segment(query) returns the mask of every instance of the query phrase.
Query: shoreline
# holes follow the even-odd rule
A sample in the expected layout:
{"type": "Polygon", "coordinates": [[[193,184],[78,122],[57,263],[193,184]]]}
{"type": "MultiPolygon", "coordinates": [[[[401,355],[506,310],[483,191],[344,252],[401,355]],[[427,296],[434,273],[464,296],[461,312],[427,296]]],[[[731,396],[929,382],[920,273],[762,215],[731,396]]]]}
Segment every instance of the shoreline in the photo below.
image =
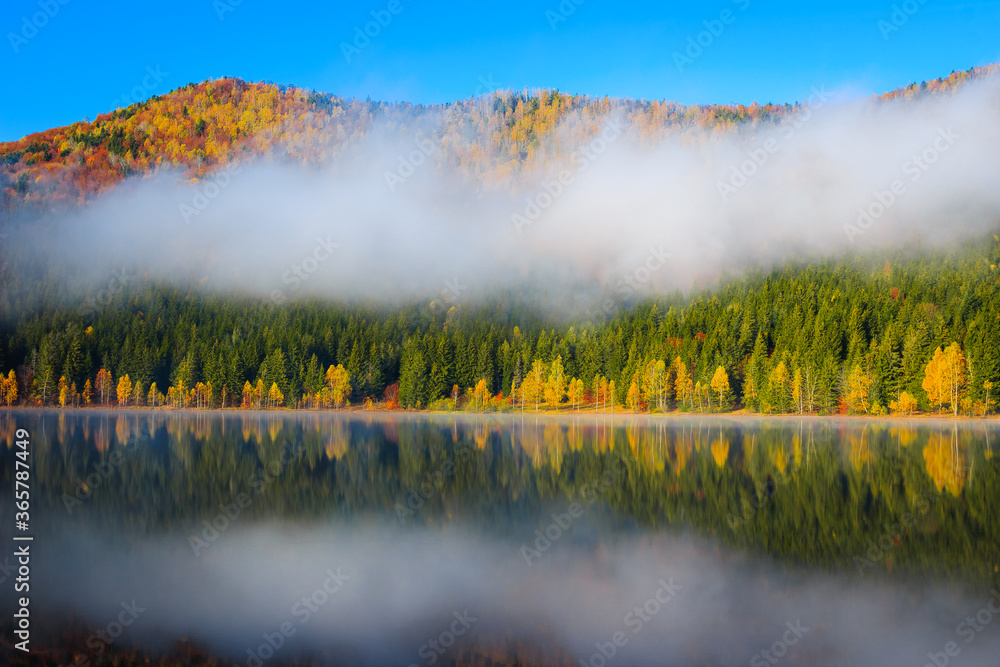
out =
{"type": "Polygon", "coordinates": [[[614,413],[597,411],[593,409],[577,410],[543,410],[491,412],[414,410],[377,410],[355,407],[336,409],[296,408],[260,409],[226,408],[202,409],[198,408],[93,406],[87,407],[25,406],[0,407],[0,412],[52,414],[109,414],[148,413],[169,415],[242,416],[275,416],[314,415],[364,417],[457,417],[473,419],[487,417],[497,419],[537,418],[563,420],[586,417],[592,417],[616,420],[643,421],[713,419],[725,421],[766,420],[795,421],[839,421],[877,423],[920,422],[958,424],[965,423],[1000,424],[1000,415],[972,417],[961,415],[940,414],[888,415],[880,416],[864,415],[772,414],[751,413],[743,411],[718,413],[662,412],[655,413],[618,411],[614,413]]]}

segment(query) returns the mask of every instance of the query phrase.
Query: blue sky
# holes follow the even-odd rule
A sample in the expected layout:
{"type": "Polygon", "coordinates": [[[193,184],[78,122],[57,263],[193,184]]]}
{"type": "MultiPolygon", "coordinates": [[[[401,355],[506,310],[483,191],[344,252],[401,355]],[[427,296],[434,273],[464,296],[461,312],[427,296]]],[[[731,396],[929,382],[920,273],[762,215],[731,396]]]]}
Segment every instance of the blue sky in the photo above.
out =
{"type": "Polygon", "coordinates": [[[86,2],[82,0],[5,0],[2,11],[0,140],[7,140],[111,110],[123,94],[146,97],[211,77],[236,76],[252,81],[269,80],[350,96],[429,103],[466,98],[489,87],[554,88],[573,93],[674,100],[684,103],[791,102],[807,98],[813,86],[844,90],[860,96],[1000,60],[1000,3],[878,0],[811,3],[756,0],[710,0],[706,2],[613,2],[606,0],[560,0],[489,3],[413,0],[278,3],[261,0],[176,0],[169,2],[86,2]],[[355,46],[356,31],[374,20],[373,11],[386,25],[369,24],[370,42],[345,56],[343,44],[355,46]],[[703,46],[686,49],[699,38],[703,46]]]}

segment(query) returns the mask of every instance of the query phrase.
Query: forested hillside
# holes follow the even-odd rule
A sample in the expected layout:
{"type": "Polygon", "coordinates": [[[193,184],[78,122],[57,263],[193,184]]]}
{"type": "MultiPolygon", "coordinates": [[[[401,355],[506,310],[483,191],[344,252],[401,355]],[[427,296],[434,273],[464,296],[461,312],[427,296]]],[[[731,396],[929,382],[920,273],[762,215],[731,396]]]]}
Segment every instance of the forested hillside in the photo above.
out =
{"type": "MultiPolygon", "coordinates": [[[[498,90],[448,105],[423,106],[352,99],[291,87],[226,78],[194,84],[65,127],[55,128],[0,145],[0,190],[3,210],[54,210],[88,201],[127,178],[151,174],[162,168],[177,168],[196,179],[238,159],[265,158],[313,165],[331,160],[364,139],[377,124],[387,131],[411,132],[425,119],[434,118],[442,149],[435,159],[488,186],[506,183],[520,171],[560,154],[561,147],[593,137],[600,129],[600,119],[619,112],[637,138],[655,140],[671,133],[724,133],[778,122],[801,109],[801,104],[704,105],[686,106],[671,102],[586,97],[549,90],[526,91],[498,90]]],[[[908,99],[925,94],[949,94],[965,82],[989,75],[997,66],[971,68],[934,81],[917,84],[880,96],[879,100],[908,99]]]]}
{"type": "MultiPolygon", "coordinates": [[[[958,248],[880,251],[751,273],[699,292],[625,306],[608,321],[556,321],[514,294],[499,295],[490,307],[468,303],[445,310],[437,302],[394,306],[297,299],[278,307],[241,296],[146,280],[114,288],[97,308],[68,308],[59,298],[58,267],[29,266],[0,251],[0,402],[10,405],[130,405],[257,408],[369,406],[488,410],[551,408],[648,411],[729,411],[880,414],[948,410],[954,414],[985,414],[995,405],[994,386],[1000,379],[1000,239],[992,235],[958,248]]],[[[559,148],[594,135],[610,113],[623,117],[634,134],[654,141],[670,133],[727,133],[779,122],[798,105],[704,106],[575,96],[552,91],[495,91],[451,105],[426,107],[351,100],[294,88],[224,79],[187,86],[96,118],[0,145],[0,175],[5,213],[61,211],[86,202],[124,180],[171,166],[197,179],[230,162],[252,158],[318,165],[360,144],[375,126],[409,135],[430,118],[445,150],[434,153],[439,163],[485,185],[508,182],[520,171],[559,157],[559,148]]],[[[992,65],[888,93],[871,104],[953,93],[962,83],[994,73],[992,65]]]]}
{"type": "Polygon", "coordinates": [[[993,387],[1000,379],[1000,237],[995,236],[954,250],[909,256],[903,250],[782,268],[730,281],[702,294],[644,303],[604,323],[582,322],[553,325],[532,309],[502,301],[491,307],[461,306],[445,310],[423,303],[400,309],[300,301],[281,306],[154,285],[124,289],[92,315],[53,306],[4,323],[0,361],[7,370],[3,394],[7,404],[103,404],[208,407],[339,407],[347,404],[485,410],[595,407],[600,410],[716,412],[742,407],[765,413],[909,413],[919,410],[981,415],[996,404],[993,387]]]}

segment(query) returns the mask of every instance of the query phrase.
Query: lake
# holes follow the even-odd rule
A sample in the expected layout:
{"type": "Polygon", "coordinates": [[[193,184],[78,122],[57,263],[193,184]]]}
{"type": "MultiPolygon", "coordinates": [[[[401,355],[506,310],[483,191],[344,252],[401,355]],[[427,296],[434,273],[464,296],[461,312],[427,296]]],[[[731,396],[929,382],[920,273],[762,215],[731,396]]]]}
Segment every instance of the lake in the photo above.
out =
{"type": "Polygon", "coordinates": [[[988,422],[788,418],[475,415],[14,410],[0,412],[3,441],[3,533],[14,532],[15,429],[28,430],[31,438],[33,644],[57,646],[75,631],[83,647],[62,651],[64,663],[94,664],[116,650],[171,651],[182,645],[253,667],[291,662],[339,665],[483,665],[492,664],[627,665],[998,665],[1000,656],[1000,428],[988,422]]]}

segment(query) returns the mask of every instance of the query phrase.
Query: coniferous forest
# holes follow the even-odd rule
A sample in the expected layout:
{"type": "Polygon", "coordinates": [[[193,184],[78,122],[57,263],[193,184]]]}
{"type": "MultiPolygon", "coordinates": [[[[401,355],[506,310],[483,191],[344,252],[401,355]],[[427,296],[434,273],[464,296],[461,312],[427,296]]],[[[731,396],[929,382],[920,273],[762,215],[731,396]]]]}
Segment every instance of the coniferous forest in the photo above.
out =
{"type": "MultiPolygon", "coordinates": [[[[459,302],[298,299],[279,304],[176,281],[112,279],[106,289],[85,288],[82,309],[60,295],[68,283],[57,267],[21,264],[14,246],[0,247],[0,367],[4,372],[0,400],[5,405],[227,408],[369,408],[491,411],[541,409],[653,412],[728,412],[883,415],[926,412],[981,416],[993,412],[1000,373],[1000,241],[992,232],[970,240],[784,261],[726,275],[698,289],[625,302],[594,312],[554,315],[525,295],[511,291],[459,302]]],[[[618,113],[638,140],[655,142],[669,136],[697,141],[777,127],[809,112],[809,105],[692,105],[567,95],[556,91],[493,91],[456,104],[432,107],[364,102],[278,85],[222,79],[189,85],[89,120],[0,144],[0,186],[5,214],[44,233],[44,220],[90,203],[119,184],[169,167],[206,182],[240,160],[257,159],[316,165],[350,152],[377,126],[405,133],[427,118],[439,118],[438,140],[449,148],[429,158],[489,188],[531,177],[532,170],[555,160],[551,142],[585,140],[600,131],[599,118],[618,113]]],[[[870,105],[895,105],[948,96],[995,73],[995,66],[974,68],[877,96],[870,105]]]]}
{"type": "Polygon", "coordinates": [[[56,306],[38,307],[3,323],[4,405],[98,405],[209,408],[342,408],[348,406],[488,411],[552,409],[645,412],[717,412],[743,409],[765,414],[908,414],[926,412],[976,416],[994,412],[1000,369],[1000,237],[995,235],[946,250],[875,252],[805,265],[791,264],[733,279],[688,295],[648,301],[625,307],[604,322],[557,320],[509,295],[489,303],[446,306],[433,302],[393,308],[365,303],[339,304],[309,300],[280,305],[153,284],[134,285],[111,294],[93,313],[56,306]]]}

